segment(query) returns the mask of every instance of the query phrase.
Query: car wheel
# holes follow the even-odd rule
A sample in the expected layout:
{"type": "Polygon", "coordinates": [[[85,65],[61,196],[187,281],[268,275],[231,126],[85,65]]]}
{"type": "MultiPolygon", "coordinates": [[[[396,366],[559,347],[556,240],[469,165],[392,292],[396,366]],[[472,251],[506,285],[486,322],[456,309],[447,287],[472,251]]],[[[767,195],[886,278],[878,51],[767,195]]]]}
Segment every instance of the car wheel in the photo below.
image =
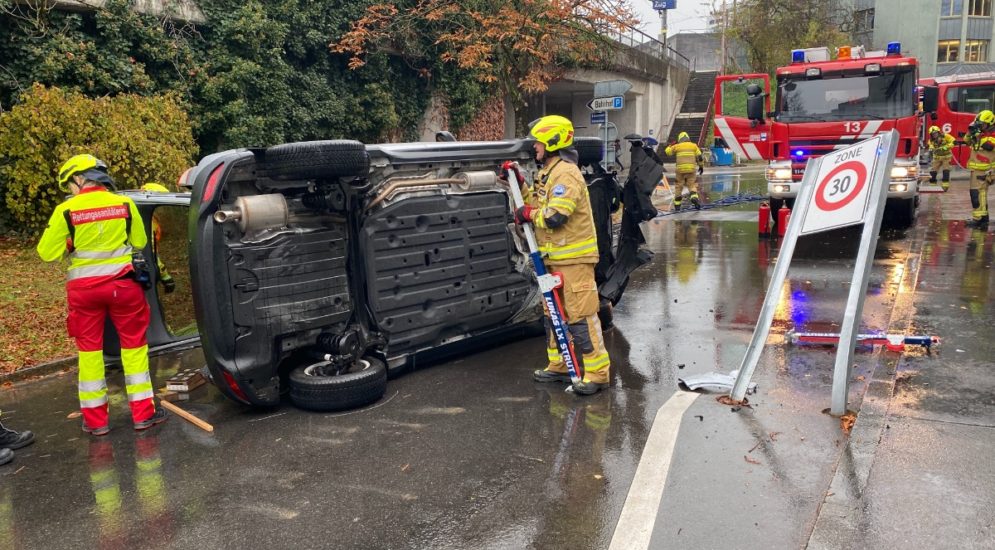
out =
{"type": "Polygon", "coordinates": [[[582,166],[594,165],[600,163],[603,159],[604,142],[597,138],[576,138],[572,146],[577,150],[579,159],[578,164],[582,166]]]}
{"type": "Polygon", "coordinates": [[[365,356],[348,369],[339,374],[325,371],[325,367],[330,367],[329,362],[324,361],[305,366],[298,367],[291,371],[289,379],[291,401],[299,408],[318,411],[331,411],[355,408],[377,401],[385,394],[387,381],[387,371],[384,363],[375,357],[365,356]]]}
{"type": "Polygon", "coordinates": [[[367,176],[369,169],[369,157],[364,144],[357,141],[347,140],[327,140],[325,141],[299,142],[278,145],[268,148],[265,153],[265,162],[271,177],[278,179],[305,179],[367,176]]]}

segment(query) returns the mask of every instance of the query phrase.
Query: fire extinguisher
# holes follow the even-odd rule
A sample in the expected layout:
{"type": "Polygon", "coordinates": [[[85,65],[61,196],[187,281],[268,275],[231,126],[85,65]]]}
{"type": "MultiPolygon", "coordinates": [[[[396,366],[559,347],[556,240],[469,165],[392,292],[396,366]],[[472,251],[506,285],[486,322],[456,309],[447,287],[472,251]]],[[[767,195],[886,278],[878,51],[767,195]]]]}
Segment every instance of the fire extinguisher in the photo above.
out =
{"type": "Polygon", "coordinates": [[[783,237],[786,232],[787,226],[789,222],[791,211],[785,203],[778,211],[778,236],[783,237]]]}
{"type": "Polygon", "coordinates": [[[769,236],[770,232],[770,225],[771,221],[769,204],[766,202],[761,202],[759,207],[758,218],[758,232],[759,236],[764,237],[769,236]]]}

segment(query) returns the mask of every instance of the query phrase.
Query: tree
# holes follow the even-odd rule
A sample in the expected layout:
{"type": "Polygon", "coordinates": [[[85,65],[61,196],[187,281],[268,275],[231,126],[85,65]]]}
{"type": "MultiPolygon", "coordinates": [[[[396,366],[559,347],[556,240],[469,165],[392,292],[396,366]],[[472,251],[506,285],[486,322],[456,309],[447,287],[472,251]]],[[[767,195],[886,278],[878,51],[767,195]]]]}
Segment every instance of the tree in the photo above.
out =
{"type": "Polygon", "coordinates": [[[543,92],[569,68],[603,66],[615,52],[615,43],[607,36],[613,32],[620,32],[636,22],[626,0],[403,0],[393,4],[380,3],[369,6],[364,15],[354,22],[350,30],[330,45],[333,51],[351,54],[350,67],[358,70],[372,53],[388,52],[401,56],[427,76],[438,70],[433,59],[469,72],[479,81],[492,88],[494,96],[509,97],[518,113],[526,105],[526,96],[543,92]]]}
{"type": "Polygon", "coordinates": [[[740,0],[729,22],[729,33],[746,46],[752,68],[758,72],[773,74],[777,67],[789,63],[791,49],[825,46],[831,48],[849,43],[849,36],[840,29],[848,28],[853,18],[852,10],[841,7],[842,3],[835,0],[740,0]]]}

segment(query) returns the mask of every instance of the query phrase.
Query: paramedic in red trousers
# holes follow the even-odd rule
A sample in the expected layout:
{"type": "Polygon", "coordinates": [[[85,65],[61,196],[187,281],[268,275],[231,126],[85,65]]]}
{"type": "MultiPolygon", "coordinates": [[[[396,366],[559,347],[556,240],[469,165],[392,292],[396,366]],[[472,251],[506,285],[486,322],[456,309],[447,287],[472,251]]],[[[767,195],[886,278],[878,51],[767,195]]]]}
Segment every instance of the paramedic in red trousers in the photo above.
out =
{"type": "MultiPolygon", "coordinates": [[[[609,357],[603,343],[601,325],[598,317],[599,299],[594,270],[599,257],[591,205],[585,181],[577,164],[577,152],[572,147],[574,129],[572,123],[562,116],[551,115],[541,118],[532,125],[530,132],[535,139],[536,160],[542,165],[532,190],[525,189],[526,205],[515,211],[516,224],[529,222],[533,225],[539,248],[549,271],[561,273],[563,278],[562,295],[565,314],[574,348],[580,355],[584,373],[582,381],[573,385],[574,393],[589,396],[609,386],[609,357]]],[[[548,367],[534,372],[535,380],[541,382],[570,382],[568,372],[558,350],[546,311],[548,367]]]]}
{"type": "Polygon", "coordinates": [[[144,224],[132,199],[111,193],[106,186],[114,186],[105,163],[91,155],[77,155],[68,160],[59,171],[58,182],[61,190],[71,192],[73,196],[57,206],[36,249],[43,261],[57,261],[66,256],[69,263],[67,282],[68,313],[67,326],[70,336],[75,338],[79,354],[79,393],[83,431],[99,436],[109,433],[107,385],[105,379],[103,356],[103,336],[105,318],[109,316],[120,337],[125,384],[135,430],[143,430],[166,420],[166,412],[153,404],[153,387],[149,372],[146,336],[150,312],[142,286],[135,277],[131,254],[141,251],[147,243],[144,224]]]}

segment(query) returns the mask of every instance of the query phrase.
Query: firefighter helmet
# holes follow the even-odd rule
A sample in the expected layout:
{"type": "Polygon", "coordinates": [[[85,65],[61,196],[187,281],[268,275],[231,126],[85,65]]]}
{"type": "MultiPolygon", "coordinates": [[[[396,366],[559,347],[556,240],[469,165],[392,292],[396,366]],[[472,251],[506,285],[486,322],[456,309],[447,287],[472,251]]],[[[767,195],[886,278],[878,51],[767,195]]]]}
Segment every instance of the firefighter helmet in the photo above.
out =
{"type": "Polygon", "coordinates": [[[995,114],[990,110],[984,110],[979,112],[977,116],[977,120],[983,123],[991,125],[991,124],[995,124],[995,114]]]}
{"type": "Polygon", "coordinates": [[[940,133],[942,132],[940,128],[938,126],[934,125],[929,128],[928,132],[929,136],[935,133],[940,133]]]}
{"type": "Polygon", "coordinates": [[[162,185],[157,183],[150,182],[145,184],[140,189],[147,192],[164,193],[170,193],[169,189],[162,185]]]}
{"type": "Polygon", "coordinates": [[[543,143],[547,151],[552,152],[568,147],[573,144],[574,128],[570,120],[564,117],[557,115],[549,115],[539,119],[531,126],[530,134],[540,142],[543,143]]]}
{"type": "Polygon", "coordinates": [[[107,172],[107,165],[101,160],[90,154],[80,154],[72,157],[63,164],[58,173],[58,183],[59,187],[63,192],[68,191],[68,186],[74,175],[82,175],[86,179],[103,183],[114,184],[107,172]]]}
{"type": "Polygon", "coordinates": [[[680,132],[678,136],[678,142],[683,142],[688,141],[690,140],[689,136],[687,132],[680,132]]]}

